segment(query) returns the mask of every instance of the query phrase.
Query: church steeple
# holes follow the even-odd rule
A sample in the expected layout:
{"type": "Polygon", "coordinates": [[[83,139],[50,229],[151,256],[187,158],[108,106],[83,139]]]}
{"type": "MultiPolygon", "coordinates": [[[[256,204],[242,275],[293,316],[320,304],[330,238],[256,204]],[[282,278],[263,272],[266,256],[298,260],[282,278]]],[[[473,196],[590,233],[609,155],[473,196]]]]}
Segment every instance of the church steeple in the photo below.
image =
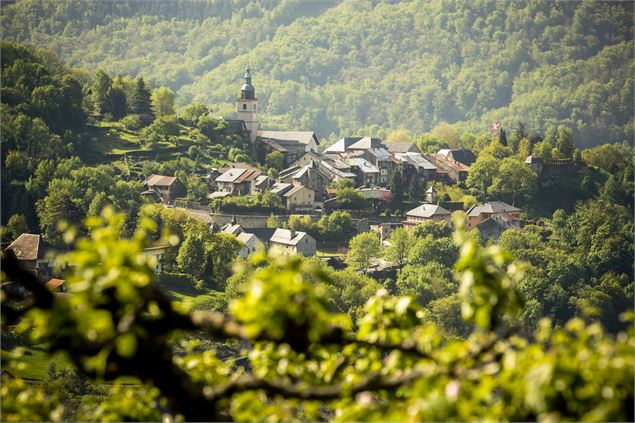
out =
{"type": "Polygon", "coordinates": [[[244,78],[245,82],[241,88],[241,99],[255,99],[255,89],[251,83],[251,75],[249,66],[247,66],[245,72],[244,78]]]}
{"type": "Polygon", "coordinates": [[[256,138],[259,125],[257,114],[258,112],[258,102],[255,96],[255,89],[251,82],[251,71],[248,65],[245,70],[244,79],[244,83],[241,88],[240,92],[240,96],[236,101],[238,119],[244,121],[246,129],[250,131],[250,140],[253,142],[256,138]]]}

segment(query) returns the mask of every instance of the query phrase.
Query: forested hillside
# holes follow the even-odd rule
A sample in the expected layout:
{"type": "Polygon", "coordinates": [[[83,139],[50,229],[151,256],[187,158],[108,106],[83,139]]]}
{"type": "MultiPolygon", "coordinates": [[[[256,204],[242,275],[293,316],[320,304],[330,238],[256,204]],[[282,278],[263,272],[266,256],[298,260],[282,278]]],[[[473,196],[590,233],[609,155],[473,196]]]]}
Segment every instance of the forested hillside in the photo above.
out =
{"type": "Polygon", "coordinates": [[[24,1],[2,7],[3,37],[54,50],[65,62],[91,72],[98,67],[113,75],[143,76],[154,86],[166,85],[177,92],[180,105],[196,101],[208,103],[220,114],[230,113],[243,68],[250,63],[266,128],[315,129],[323,138],[362,133],[383,137],[400,127],[417,135],[447,121],[461,130],[484,131],[493,120],[514,128],[521,120],[530,131],[543,131],[547,125],[565,124],[573,130],[576,144],[584,146],[631,140],[633,128],[633,3],[604,2],[417,1],[394,4],[375,2],[235,1],[179,2],[64,2],[24,1]]]}

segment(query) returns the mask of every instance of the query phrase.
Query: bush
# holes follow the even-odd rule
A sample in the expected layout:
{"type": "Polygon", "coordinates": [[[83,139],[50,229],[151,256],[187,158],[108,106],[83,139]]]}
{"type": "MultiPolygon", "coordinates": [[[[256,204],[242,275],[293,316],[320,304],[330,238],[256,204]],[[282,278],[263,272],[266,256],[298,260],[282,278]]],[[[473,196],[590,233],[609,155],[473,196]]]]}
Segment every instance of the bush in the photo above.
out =
{"type": "Polygon", "coordinates": [[[135,131],[137,131],[143,128],[144,126],[139,115],[134,114],[130,114],[130,115],[125,116],[120,122],[126,130],[135,131]]]}

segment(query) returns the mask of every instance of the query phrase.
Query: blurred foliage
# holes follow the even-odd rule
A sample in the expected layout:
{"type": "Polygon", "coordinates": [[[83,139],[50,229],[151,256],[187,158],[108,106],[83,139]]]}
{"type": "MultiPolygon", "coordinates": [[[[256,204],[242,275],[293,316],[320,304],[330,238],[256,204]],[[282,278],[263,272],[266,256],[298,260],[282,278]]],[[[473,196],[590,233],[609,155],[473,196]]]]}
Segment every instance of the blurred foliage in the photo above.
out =
{"type": "MultiPolygon", "coordinates": [[[[267,257],[256,253],[247,264],[251,268],[229,308],[229,315],[197,310],[190,315],[182,307],[166,302],[153,285],[153,261],[142,253],[148,235],[158,230],[154,222],[144,219],[132,238],[122,239],[118,228],[125,218],[108,208],[100,216],[87,219],[90,237],[76,240],[76,249],[63,259],[73,265],[66,278],[73,295],[57,297],[46,307],[41,301],[43,293],[35,294],[35,306],[23,314],[18,329],[35,341],[48,339],[51,350],[66,351],[80,371],[94,378],[114,379],[115,384],[107,396],[82,398],[77,417],[97,421],[135,421],[183,419],[272,421],[301,419],[346,421],[555,420],[633,421],[633,362],[635,342],[632,326],[632,312],[621,316],[629,322],[627,331],[610,336],[598,323],[588,325],[576,318],[558,327],[545,319],[528,339],[516,333],[514,322],[523,305],[517,294],[523,271],[500,246],[483,247],[470,235],[460,230],[455,234],[461,253],[454,270],[461,285],[460,294],[463,317],[477,326],[463,339],[443,336],[427,311],[408,296],[393,296],[380,287],[360,311],[355,332],[348,316],[331,312],[331,275],[314,262],[296,257],[267,257]],[[249,371],[218,359],[214,350],[183,334],[192,330],[227,339],[237,338],[248,344],[249,371]],[[122,386],[120,376],[134,376],[143,385],[122,386]]],[[[60,420],[68,405],[53,386],[32,385],[4,374],[2,386],[3,421],[60,420]]],[[[84,390],[81,380],[70,378],[75,393],[84,390]]],[[[4,295],[3,320],[9,317],[7,309],[12,297],[4,295]]],[[[20,357],[13,355],[9,365],[20,366],[20,357]]],[[[3,261],[3,269],[13,275],[11,266],[3,261]]]]}

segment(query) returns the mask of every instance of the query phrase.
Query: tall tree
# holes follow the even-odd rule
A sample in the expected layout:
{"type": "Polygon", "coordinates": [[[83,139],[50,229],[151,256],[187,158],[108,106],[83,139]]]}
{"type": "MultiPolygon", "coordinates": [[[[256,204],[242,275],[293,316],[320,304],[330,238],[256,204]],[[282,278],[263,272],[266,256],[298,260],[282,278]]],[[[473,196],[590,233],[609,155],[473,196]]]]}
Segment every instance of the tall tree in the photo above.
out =
{"type": "Polygon", "coordinates": [[[394,171],[392,175],[390,181],[391,199],[391,204],[394,209],[401,209],[403,203],[404,197],[404,185],[402,173],[398,171],[394,171]]]}
{"type": "Polygon", "coordinates": [[[103,71],[99,69],[96,73],[91,86],[91,98],[94,108],[94,112],[102,116],[108,113],[111,113],[111,106],[109,96],[109,91],[112,86],[112,79],[103,71]]]}
{"type": "Polygon", "coordinates": [[[360,270],[364,273],[367,272],[375,258],[379,257],[380,253],[380,244],[378,235],[374,232],[369,231],[356,235],[349,243],[349,248],[345,260],[348,265],[355,270],[360,270]]]}
{"type": "Polygon", "coordinates": [[[152,91],[151,98],[152,108],[154,112],[156,117],[160,117],[175,114],[174,106],[175,100],[175,95],[173,91],[166,87],[162,86],[152,91]]]}
{"type": "Polygon", "coordinates": [[[415,172],[411,177],[408,189],[408,194],[411,201],[420,201],[422,194],[422,187],[419,175],[415,172]]]}
{"type": "Polygon", "coordinates": [[[400,227],[393,230],[388,241],[389,241],[389,245],[385,251],[385,257],[391,262],[400,267],[405,264],[412,242],[411,237],[407,229],[403,227],[400,227]]]}
{"type": "Polygon", "coordinates": [[[152,110],[150,90],[147,88],[143,78],[137,78],[136,85],[131,101],[132,112],[140,116],[141,120],[146,124],[151,123],[154,119],[154,114],[152,110]]]}
{"type": "Polygon", "coordinates": [[[499,174],[499,165],[500,161],[495,157],[488,155],[480,155],[478,158],[470,168],[466,182],[468,187],[479,190],[487,198],[488,187],[492,185],[494,178],[499,174]]]}
{"type": "Polygon", "coordinates": [[[499,143],[504,146],[508,146],[508,143],[506,134],[505,130],[501,127],[500,129],[499,136],[499,143]]]}

